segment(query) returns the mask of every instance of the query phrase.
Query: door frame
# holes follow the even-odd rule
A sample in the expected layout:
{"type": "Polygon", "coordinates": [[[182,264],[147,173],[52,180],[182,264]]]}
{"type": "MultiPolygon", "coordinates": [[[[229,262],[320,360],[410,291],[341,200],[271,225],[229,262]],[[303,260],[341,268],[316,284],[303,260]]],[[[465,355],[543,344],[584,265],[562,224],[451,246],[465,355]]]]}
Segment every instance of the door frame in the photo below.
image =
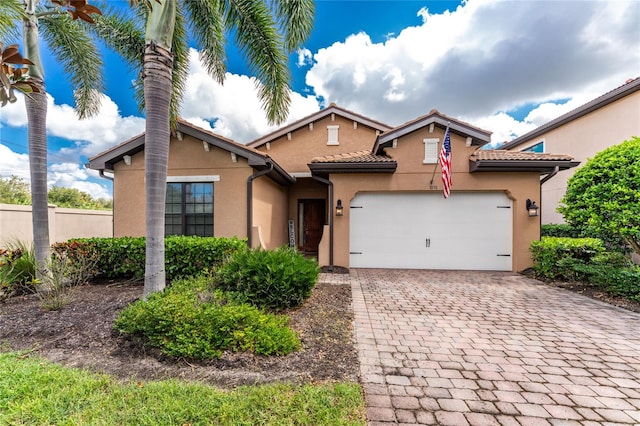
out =
{"type": "Polygon", "coordinates": [[[298,226],[297,233],[298,241],[297,250],[306,254],[317,254],[320,241],[323,229],[327,221],[327,201],[323,198],[302,198],[297,200],[298,210],[297,214],[298,220],[298,226]],[[316,244],[311,244],[311,246],[307,246],[305,238],[307,229],[308,222],[306,213],[309,208],[317,209],[316,214],[312,216],[318,218],[318,228],[320,235],[316,244]]]}

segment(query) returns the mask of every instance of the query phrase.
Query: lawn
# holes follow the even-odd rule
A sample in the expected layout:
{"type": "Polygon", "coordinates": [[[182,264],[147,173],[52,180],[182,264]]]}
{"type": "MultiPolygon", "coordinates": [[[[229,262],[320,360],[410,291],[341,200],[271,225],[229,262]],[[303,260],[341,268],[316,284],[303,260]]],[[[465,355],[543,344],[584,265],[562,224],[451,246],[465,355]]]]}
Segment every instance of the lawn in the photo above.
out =
{"type": "Polygon", "coordinates": [[[273,384],[254,386],[242,386],[232,390],[224,390],[200,383],[179,381],[175,379],[149,382],[119,381],[106,374],[98,374],[57,365],[38,357],[16,352],[0,353],[0,424],[23,425],[218,425],[365,425],[364,406],[361,388],[358,384],[340,382],[298,385],[292,384],[273,384]]]}

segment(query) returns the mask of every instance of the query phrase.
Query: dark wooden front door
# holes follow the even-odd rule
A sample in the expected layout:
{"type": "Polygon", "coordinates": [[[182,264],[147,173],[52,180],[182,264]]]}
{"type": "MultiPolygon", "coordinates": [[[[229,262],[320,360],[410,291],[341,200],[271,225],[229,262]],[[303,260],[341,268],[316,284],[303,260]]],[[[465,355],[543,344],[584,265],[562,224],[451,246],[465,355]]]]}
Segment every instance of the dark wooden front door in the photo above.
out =
{"type": "Polygon", "coordinates": [[[301,248],[304,253],[317,253],[319,244],[322,237],[324,222],[325,224],[325,200],[321,199],[310,199],[308,200],[300,200],[300,206],[303,211],[302,216],[303,220],[302,223],[303,239],[301,248]]]}

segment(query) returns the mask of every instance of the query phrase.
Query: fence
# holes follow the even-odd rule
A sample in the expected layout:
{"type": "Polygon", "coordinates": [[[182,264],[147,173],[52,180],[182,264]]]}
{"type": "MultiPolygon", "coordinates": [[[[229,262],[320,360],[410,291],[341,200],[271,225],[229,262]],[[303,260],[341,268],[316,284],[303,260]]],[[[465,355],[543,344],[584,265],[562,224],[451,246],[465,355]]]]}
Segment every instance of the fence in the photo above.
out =
{"type": "MultiPolygon", "coordinates": [[[[113,237],[113,215],[112,211],[61,208],[49,204],[49,234],[51,243],[67,241],[72,238],[99,237],[113,237]]],[[[33,240],[33,231],[31,213],[31,206],[4,204],[0,204],[0,247],[4,246],[10,241],[20,241],[30,244],[33,240]]]]}

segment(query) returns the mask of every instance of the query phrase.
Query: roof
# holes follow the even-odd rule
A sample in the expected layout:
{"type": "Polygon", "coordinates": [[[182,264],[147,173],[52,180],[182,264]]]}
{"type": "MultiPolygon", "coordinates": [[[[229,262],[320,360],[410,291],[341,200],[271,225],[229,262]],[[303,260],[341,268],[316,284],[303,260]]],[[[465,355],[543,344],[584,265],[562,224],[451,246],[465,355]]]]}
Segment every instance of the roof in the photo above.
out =
{"type": "MultiPolygon", "coordinates": [[[[176,130],[176,137],[180,138],[184,135],[188,135],[216,147],[235,154],[247,160],[249,165],[258,170],[272,169],[268,175],[278,183],[285,184],[295,182],[295,178],[288,173],[266,154],[214,133],[196,126],[182,119],[178,119],[176,130]]],[[[133,155],[144,150],[145,134],[143,133],[90,158],[87,167],[96,170],[113,170],[115,164],[123,159],[125,155],[133,155]]]]}
{"type": "Polygon", "coordinates": [[[258,147],[263,145],[289,133],[332,114],[338,115],[365,125],[381,132],[391,129],[392,127],[388,125],[369,118],[349,110],[339,107],[335,103],[331,103],[328,107],[292,123],[275,131],[248,143],[247,146],[254,147],[258,147]]]}
{"type": "Polygon", "coordinates": [[[420,129],[433,124],[445,129],[449,126],[450,131],[466,138],[471,136],[471,144],[477,146],[481,146],[485,145],[491,141],[491,132],[486,130],[481,129],[470,124],[445,115],[441,113],[437,110],[433,109],[426,115],[417,118],[387,131],[379,135],[372,151],[377,154],[381,154],[385,148],[392,144],[393,140],[420,129]]]}
{"type": "Polygon", "coordinates": [[[603,107],[640,90],[640,77],[628,81],[623,85],[616,88],[585,104],[545,124],[501,146],[501,149],[512,149],[544,134],[603,107]]]}
{"type": "Polygon", "coordinates": [[[566,170],[579,165],[579,162],[573,160],[572,156],[565,154],[555,154],[528,152],[522,152],[502,150],[492,150],[478,149],[472,153],[469,159],[470,168],[470,172],[483,171],[528,171],[537,172],[544,174],[550,173],[556,170],[566,170]]]}
{"type": "Polygon", "coordinates": [[[397,167],[397,162],[387,155],[376,155],[365,149],[365,151],[360,151],[313,158],[308,165],[309,169],[315,174],[344,173],[394,173],[397,167]]]}

